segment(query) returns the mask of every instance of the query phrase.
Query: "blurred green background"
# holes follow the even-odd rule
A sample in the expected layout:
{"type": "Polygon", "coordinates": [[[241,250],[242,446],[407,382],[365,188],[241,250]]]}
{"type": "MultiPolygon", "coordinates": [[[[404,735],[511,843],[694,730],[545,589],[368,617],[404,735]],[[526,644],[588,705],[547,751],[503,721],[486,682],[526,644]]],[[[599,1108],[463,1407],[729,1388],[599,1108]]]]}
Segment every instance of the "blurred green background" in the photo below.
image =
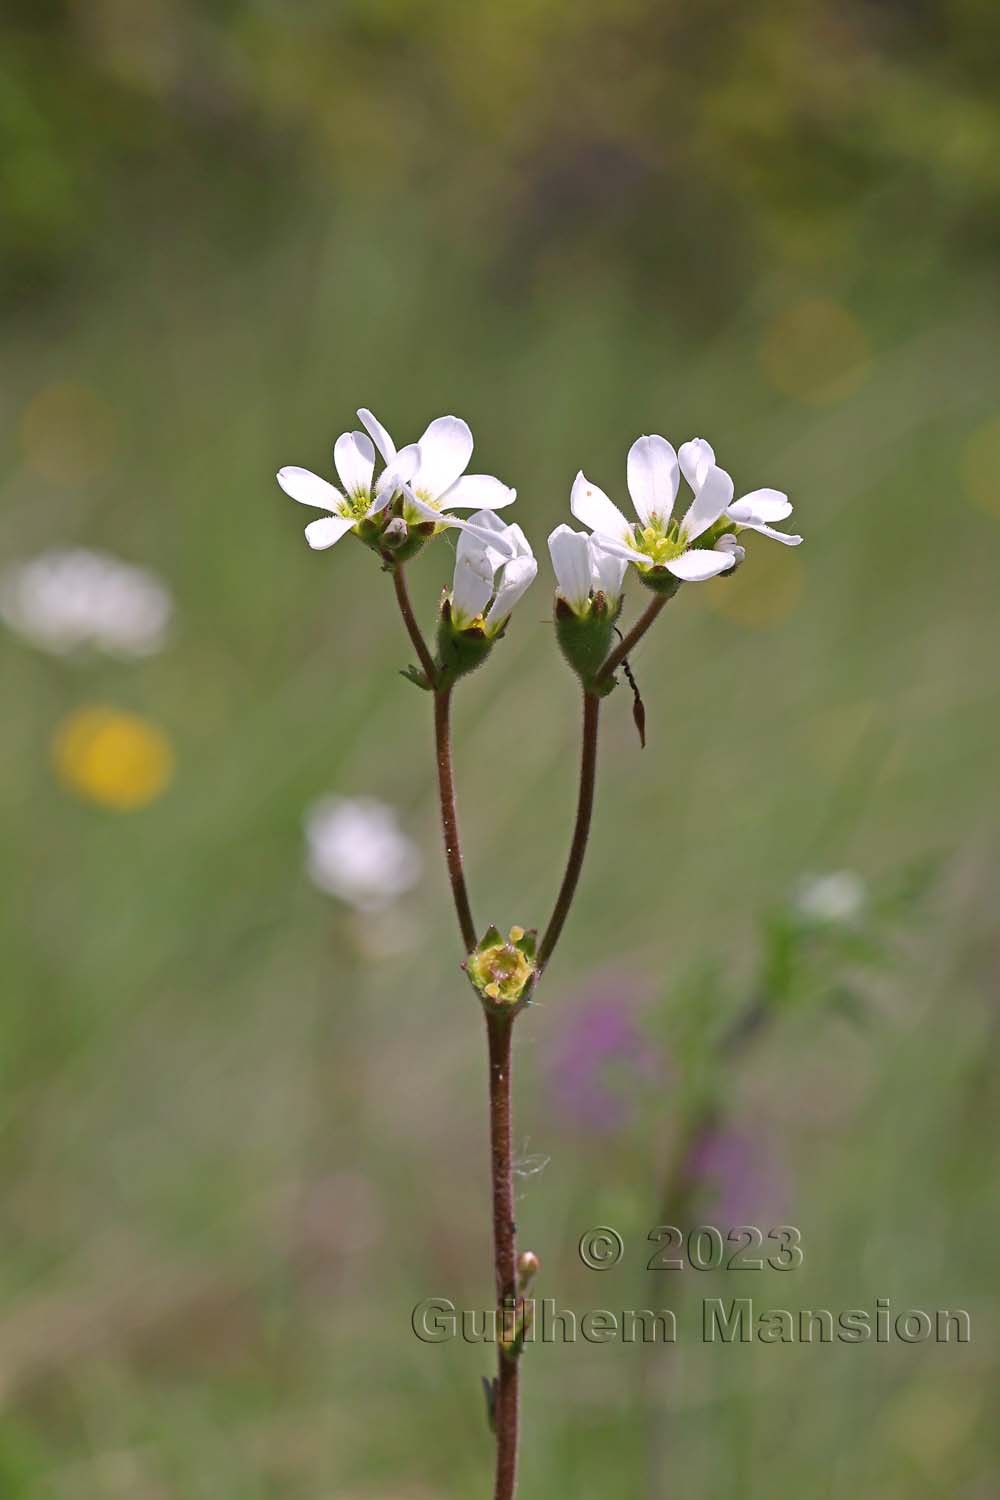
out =
{"type": "MultiPolygon", "coordinates": [[[[402,442],[447,410],[473,425],[477,467],[518,486],[516,515],[542,558],[540,576],[485,670],[457,694],[456,763],[476,920],[535,924],[548,914],[568,839],[577,751],[576,688],[552,641],[546,533],[563,518],[577,467],[623,501],[626,446],[641,432],[708,436],[738,487],[787,489],[806,545],[792,553],[757,538],[738,578],[685,588],[633,661],[646,701],[650,746],[639,752],[624,690],[608,702],[593,845],[577,906],[539,1001],[517,1026],[520,1239],[543,1259],[537,1291],[578,1309],[674,1306],[684,1331],[676,1349],[550,1344],[526,1355],[523,1496],[986,1497],[994,1493],[987,1394],[995,1374],[997,948],[997,557],[1000,457],[998,8],[984,0],[677,5],[278,0],[11,0],[0,61],[3,196],[0,565],[71,544],[101,549],[158,573],[176,599],[169,647],[141,662],[49,656],[3,631],[2,855],[0,1496],[129,1500],[427,1500],[488,1494],[491,1455],[479,1384],[493,1350],[416,1340],[409,1311],[432,1294],[475,1309],[491,1301],[482,1027],[464,978],[438,848],[428,703],[396,674],[411,654],[375,558],[352,543],[314,555],[272,473],[286,462],[330,473],[330,443],[369,404],[402,442]],[[663,1178],[690,1116],[692,1060],[753,988],[788,892],[806,872],[848,868],[882,892],[925,860],[936,871],[920,902],[868,919],[865,940],[810,948],[808,981],[713,1086],[724,1126],[751,1138],[764,1166],[739,1214],[797,1224],[807,1253],[799,1272],[647,1273],[649,1227],[671,1218],[663,1178]],[[301,821],[308,804],[330,791],[389,801],[426,856],[423,882],[389,914],[352,916],[306,879],[301,821]],[[972,1344],[705,1347],[693,1311],[702,1296],[752,1296],[762,1306],[969,1308],[972,1344]],[[51,747],[72,714],[106,704],[157,725],[174,757],[173,779],[144,808],[117,810],[57,774],[51,747]],[[599,1133],[575,1121],[559,1059],[600,994],[633,1007],[649,1053],[610,1081],[629,1109],[599,1133]],[[602,1275],[579,1264],[578,1237],[601,1223],[625,1236],[622,1265],[602,1275]]],[[[452,560],[445,538],[409,569],[427,625],[452,560]]],[[[687,1223],[720,1222],[708,1182],[691,1184],[687,1223]]]]}

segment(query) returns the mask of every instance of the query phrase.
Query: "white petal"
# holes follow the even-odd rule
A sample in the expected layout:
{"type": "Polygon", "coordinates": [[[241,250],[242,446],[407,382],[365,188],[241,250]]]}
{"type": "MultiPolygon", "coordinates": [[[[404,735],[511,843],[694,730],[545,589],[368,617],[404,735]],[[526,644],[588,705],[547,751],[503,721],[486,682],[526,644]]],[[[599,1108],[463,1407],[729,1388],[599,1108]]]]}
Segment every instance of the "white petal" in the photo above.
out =
{"type": "MultiPolygon", "coordinates": [[[[551,533],[548,539],[549,552],[556,577],[557,591],[575,613],[580,613],[590,598],[592,577],[591,544],[588,534],[573,531],[568,525],[562,524],[551,533]]],[[[626,565],[623,560],[621,564],[623,570],[626,565]]]]}
{"type": "Polygon", "coordinates": [[[419,465],[420,459],[419,444],[410,444],[399,451],[380,476],[375,487],[375,502],[369,514],[382,510],[411,478],[419,465]]]}
{"type": "Polygon", "coordinates": [[[276,476],[278,482],[283,491],[298,502],[317,508],[333,512],[339,513],[344,497],[338,489],[327,481],[307,470],[296,466],[286,466],[279,470],[276,476]]]}
{"type": "Polygon", "coordinates": [[[652,561],[649,556],[628,543],[601,534],[592,537],[592,542],[599,543],[605,552],[618,559],[648,567],[652,565],[652,561]]]}
{"type": "MultiPolygon", "coordinates": [[[[504,528],[504,536],[513,545],[515,557],[534,557],[533,551],[520,525],[514,523],[504,528]]],[[[471,517],[470,520],[475,521],[477,517],[471,517]]]]}
{"type": "MultiPolygon", "coordinates": [[[[494,570],[486,555],[484,547],[477,550],[468,549],[457,556],[452,591],[452,618],[457,628],[463,628],[473,622],[486,607],[493,593],[494,570]]],[[[460,541],[466,541],[464,534],[460,541]]]]}
{"type": "Polygon", "coordinates": [[[696,490],[695,498],[681,522],[681,535],[689,542],[695,540],[717,521],[731,501],[733,494],[733,481],[727,472],[713,465],[705,474],[700,487],[696,490]]]}
{"type": "Polygon", "coordinates": [[[704,438],[696,438],[681,445],[678,454],[679,464],[686,480],[693,490],[699,489],[709,469],[715,465],[715,454],[710,444],[704,438]]]}
{"type": "Polygon", "coordinates": [[[487,558],[492,576],[512,554],[513,540],[507,536],[507,529],[502,520],[491,511],[482,510],[468,518],[468,526],[473,529],[462,530],[456,548],[456,557],[479,555],[487,558]],[[484,541],[485,534],[491,538],[489,543],[484,541]]]}
{"type": "Polygon", "coordinates": [[[792,513],[793,508],[786,495],[773,489],[761,489],[749,493],[734,502],[728,509],[727,513],[737,523],[750,525],[761,521],[769,523],[782,520],[792,513]]]}
{"type": "Polygon", "coordinates": [[[441,504],[450,508],[488,508],[495,511],[514,503],[517,492],[491,475],[463,475],[441,496],[434,496],[441,499],[441,504]]]}
{"type": "Polygon", "coordinates": [[[329,516],[312,522],[305,529],[305,535],[309,546],[315,550],[324,550],[331,547],[353,528],[354,522],[350,519],[337,516],[329,516]]]}
{"type": "Polygon", "coordinates": [[[403,485],[403,490],[407,506],[424,520],[432,521],[442,528],[452,528],[470,532],[501,553],[504,559],[510,558],[514,551],[513,544],[506,538],[506,530],[498,532],[451,514],[441,513],[418,497],[409,485],[403,485]]]}
{"type": "Polygon", "coordinates": [[[363,408],[357,410],[357,415],[373,441],[376,448],[386,464],[390,463],[396,455],[395,444],[387,431],[369,409],[363,408]]]}
{"type": "Polygon", "coordinates": [[[628,563],[627,559],[610,552],[605,548],[601,539],[597,537],[592,539],[591,548],[592,570],[592,580],[595,591],[603,592],[610,601],[617,601],[621,594],[624,577],[628,563]]]}
{"type": "Polygon", "coordinates": [[[537,574],[537,563],[534,557],[518,556],[507,563],[504,569],[502,582],[495,599],[486,617],[487,628],[496,628],[508,617],[537,574]]]}
{"type": "Polygon", "coordinates": [[[734,565],[735,557],[731,552],[706,549],[691,549],[677,558],[667,562],[665,566],[675,576],[686,581],[703,581],[730,569],[734,565]]]}
{"type": "Polygon", "coordinates": [[[670,518],[679,485],[679,470],[677,456],[671,444],[662,435],[642,436],[630,448],[627,461],[627,479],[629,491],[638,516],[646,526],[656,517],[665,522],[670,518]]]}
{"type": "Polygon", "coordinates": [[[597,533],[621,541],[627,537],[631,538],[631,528],[625,516],[602,490],[588,480],[580,470],[575,480],[571,492],[571,510],[574,516],[597,533]]]}
{"type": "Polygon", "coordinates": [[[344,433],[338,438],[334,447],[334,464],[348,496],[370,493],[375,461],[375,452],[373,444],[366,434],[360,432],[344,433]]]}
{"type": "Polygon", "coordinates": [[[453,416],[444,416],[431,422],[419,441],[421,456],[420,465],[412,481],[414,486],[435,499],[443,495],[465,471],[473,450],[473,438],[467,423],[453,416]]]}
{"type": "Polygon", "coordinates": [[[786,534],[776,530],[763,523],[751,524],[748,528],[779,542],[787,546],[799,546],[803,540],[802,535],[792,534],[786,534]]]}

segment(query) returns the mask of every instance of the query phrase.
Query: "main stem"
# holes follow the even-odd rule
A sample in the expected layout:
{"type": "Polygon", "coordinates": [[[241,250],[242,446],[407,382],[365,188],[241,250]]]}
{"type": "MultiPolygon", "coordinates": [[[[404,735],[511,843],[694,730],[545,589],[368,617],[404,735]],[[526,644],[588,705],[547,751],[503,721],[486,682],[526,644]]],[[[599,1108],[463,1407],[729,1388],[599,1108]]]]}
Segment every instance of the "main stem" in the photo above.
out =
{"type": "MultiPolygon", "coordinates": [[[[513,1017],[488,1012],[486,1019],[488,1039],[491,1167],[494,1253],[498,1330],[505,1331],[512,1322],[512,1311],[517,1295],[516,1250],[511,1139],[511,1049],[513,1017]]],[[[494,1500],[513,1500],[516,1482],[519,1412],[518,1390],[519,1358],[506,1352],[502,1339],[498,1339],[498,1372],[494,1388],[493,1413],[496,1441],[496,1462],[494,1500]]]]}
{"type": "Polygon", "coordinates": [[[556,945],[569,912],[580,876],[587,845],[593,808],[597,756],[600,698],[585,690],[583,696],[583,721],[578,802],[573,836],[564,876],[551,917],[543,935],[538,952],[537,966],[540,973],[544,969],[556,945]]]}
{"type": "Polygon", "coordinates": [[[452,688],[447,687],[434,692],[435,741],[442,826],[447,867],[458,921],[466,952],[471,953],[478,943],[466,885],[458,825],[451,752],[450,709],[452,688]]]}

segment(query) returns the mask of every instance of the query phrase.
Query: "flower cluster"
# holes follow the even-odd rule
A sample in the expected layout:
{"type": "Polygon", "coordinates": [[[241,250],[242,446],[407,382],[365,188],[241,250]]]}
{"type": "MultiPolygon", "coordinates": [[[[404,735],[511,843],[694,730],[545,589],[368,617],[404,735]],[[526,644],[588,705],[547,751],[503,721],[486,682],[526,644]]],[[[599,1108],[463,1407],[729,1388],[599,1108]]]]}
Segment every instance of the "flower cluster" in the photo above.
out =
{"type": "Polygon", "coordinates": [[[465,474],[474,446],[468,423],[451,415],[432,420],[418,442],[397,449],[391,436],[370,410],[361,407],[357,414],[366,431],[343,432],[334,445],[333,458],[342,489],[304,468],[289,465],[278,470],[277,480],[286,494],[303,504],[330,513],[305,527],[307,543],[316,550],[326,550],[352,531],[390,563],[405,560],[431,537],[448,528],[471,531],[486,543],[492,540],[490,532],[482,533],[476,524],[452,514],[453,508],[495,511],[513,503],[517,493],[492,476],[465,474]],[[381,471],[375,479],[377,460],[381,460],[381,471]]]}
{"type": "MultiPolygon", "coordinates": [[[[292,498],[330,513],[305,528],[310,547],[324,550],[351,532],[379,553],[388,569],[406,560],[434,536],[450,528],[460,530],[452,588],[443,597],[438,669],[452,678],[478,664],[507,623],[514,606],[534,578],[538,567],[524,532],[495,514],[515,501],[516,491],[491,475],[465,473],[473,452],[472,432],[462,419],[447,415],[431,421],[418,441],[399,449],[371,411],[362,407],[357,413],[365,430],[341,434],[334,446],[334,463],[343,489],[300,467],[281,468],[278,483],[292,498]],[[475,512],[466,519],[454,514],[457,508],[475,512]]],[[[632,564],[646,588],[670,596],[684,582],[701,582],[736,569],[746,558],[740,535],[751,530],[793,547],[803,538],[773,529],[793,511],[786,495],[774,489],[756,489],[735,500],[733,478],[716,463],[714,450],[703,437],[687,441],[677,450],[660,434],[638,437],[628,452],[625,477],[637,520],[632,521],[581,470],[571,488],[570,511],[589,531],[585,533],[561,523],[547,540],[556,580],[556,623],[563,652],[582,678],[593,686],[621,607],[625,574],[632,564]],[[678,519],[674,512],[682,476],[691,490],[691,501],[678,519]]]]}

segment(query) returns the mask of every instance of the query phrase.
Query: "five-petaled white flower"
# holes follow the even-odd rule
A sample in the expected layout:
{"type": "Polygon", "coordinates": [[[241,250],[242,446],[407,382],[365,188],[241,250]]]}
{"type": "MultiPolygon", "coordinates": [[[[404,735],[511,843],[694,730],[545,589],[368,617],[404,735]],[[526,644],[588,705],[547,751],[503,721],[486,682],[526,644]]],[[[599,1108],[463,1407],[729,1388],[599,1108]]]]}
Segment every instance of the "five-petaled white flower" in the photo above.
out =
{"type": "Polygon", "coordinates": [[[455,571],[450,601],[451,624],[459,631],[481,624],[488,638],[499,634],[515,606],[537,575],[537,562],[520,525],[507,525],[491,511],[483,510],[470,518],[470,528],[462,533],[457,543],[455,571]]]}
{"type": "Polygon", "coordinates": [[[285,466],[277,472],[278,483],[290,497],[306,505],[330,512],[328,516],[310,523],[304,530],[309,546],[319,551],[329,548],[365,520],[369,520],[387,508],[404,483],[416,472],[421,460],[419,446],[413,443],[397,451],[386,433],[367,411],[358,411],[362,421],[368,416],[387,444],[380,449],[385,464],[376,483],[374,479],[376,453],[372,439],[366,433],[357,431],[342,434],[334,444],[333,458],[343,491],[310,471],[296,466],[285,466]]]}
{"type": "Polygon", "coordinates": [[[607,550],[600,536],[575,531],[567,525],[562,524],[553,530],[548,539],[549,550],[556,577],[557,592],[575,614],[582,617],[589,611],[592,596],[603,594],[609,608],[614,610],[621,595],[627,559],[607,550]]]}
{"type": "MultiPolygon", "coordinates": [[[[748,493],[727,506],[724,516],[739,529],[751,529],[788,546],[798,546],[804,539],[799,535],[782,533],[773,529],[770,523],[786,519],[792,512],[793,508],[786,494],[770,488],[762,488],[748,493]]],[[[692,489],[697,493],[709,472],[716,464],[714,450],[704,438],[697,438],[681,445],[678,454],[679,466],[692,489]]],[[[724,536],[716,546],[728,540],[724,536]]]]}
{"type": "Polygon", "coordinates": [[[793,546],[802,538],[775,532],[768,522],[786,517],[793,509],[785,496],[774,490],[757,490],[733,502],[734,486],[730,475],[716,464],[712,447],[702,438],[683,444],[678,455],[665,437],[654,435],[639,437],[628,452],[627,484],[639,521],[633,525],[603,491],[579,473],[572,489],[571,510],[599,537],[606,550],[637,565],[642,575],[666,571],[681,581],[702,581],[729,570],[746,555],[736,537],[744,529],[753,529],[793,546]],[[672,516],[682,471],[693,492],[693,500],[679,521],[672,516]]]}
{"type": "Polygon", "coordinates": [[[733,498],[733,484],[729,475],[714,465],[704,467],[692,502],[678,524],[673,518],[673,509],[678,489],[680,472],[677,454],[665,437],[657,435],[640,437],[628,451],[627,484],[640,523],[632,524],[602,490],[578,473],[571,495],[571,511],[599,537],[605,550],[636,564],[642,574],[661,568],[683,581],[703,581],[731,568],[737,559],[729,549],[717,550],[706,544],[696,548],[694,544],[715,526],[733,498]]]}

